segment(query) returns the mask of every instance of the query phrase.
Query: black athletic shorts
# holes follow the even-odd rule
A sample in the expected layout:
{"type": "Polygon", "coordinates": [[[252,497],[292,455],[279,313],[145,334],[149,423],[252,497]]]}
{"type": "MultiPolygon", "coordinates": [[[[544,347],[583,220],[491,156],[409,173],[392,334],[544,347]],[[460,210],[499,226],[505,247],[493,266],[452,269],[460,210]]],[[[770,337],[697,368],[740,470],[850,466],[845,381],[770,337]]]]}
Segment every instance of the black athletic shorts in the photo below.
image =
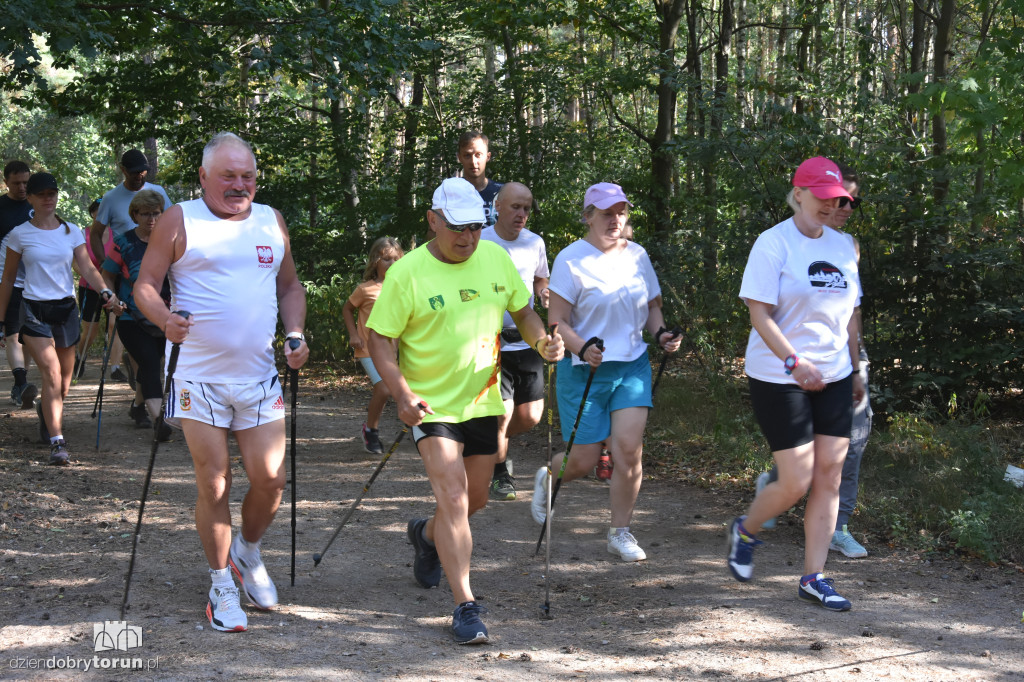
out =
{"type": "Polygon", "coordinates": [[[6,335],[11,335],[18,334],[20,329],[20,312],[24,289],[21,287],[12,287],[12,291],[6,312],[4,318],[4,330],[6,335]]]}
{"type": "Polygon", "coordinates": [[[92,289],[81,286],[78,289],[78,304],[81,312],[82,322],[99,322],[102,305],[98,292],[92,289]]]}
{"type": "Polygon", "coordinates": [[[503,400],[512,400],[515,406],[544,399],[544,361],[532,348],[515,351],[501,351],[501,395],[503,400]]]}
{"type": "Polygon", "coordinates": [[[496,453],[498,448],[498,416],[487,416],[475,418],[459,423],[432,422],[426,423],[413,427],[413,437],[416,443],[427,437],[438,437],[450,439],[463,444],[463,457],[478,455],[492,455],[496,453]]]}
{"type": "Polygon", "coordinates": [[[820,392],[807,391],[794,384],[778,384],[749,378],[751,400],[756,417],[772,452],[794,448],[812,442],[815,435],[849,438],[851,434],[852,418],[852,374],[843,379],[829,384],[820,392]]]}
{"type": "Polygon", "coordinates": [[[76,345],[80,337],[80,323],[78,307],[74,297],[70,296],[64,299],[48,301],[33,301],[23,297],[21,308],[20,341],[26,336],[54,339],[55,348],[66,348],[76,345]]]}

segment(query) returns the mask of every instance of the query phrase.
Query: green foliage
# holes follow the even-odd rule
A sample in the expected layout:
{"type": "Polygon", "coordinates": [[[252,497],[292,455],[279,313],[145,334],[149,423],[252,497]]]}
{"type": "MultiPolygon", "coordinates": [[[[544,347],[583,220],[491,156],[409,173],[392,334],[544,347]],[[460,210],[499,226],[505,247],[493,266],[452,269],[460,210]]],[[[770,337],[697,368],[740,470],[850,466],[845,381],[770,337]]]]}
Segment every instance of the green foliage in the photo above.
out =
{"type": "Polygon", "coordinates": [[[335,366],[339,363],[352,358],[352,354],[342,312],[342,308],[359,282],[359,276],[355,274],[347,277],[336,273],[327,284],[320,284],[310,281],[304,282],[307,292],[307,319],[306,334],[312,361],[325,362],[335,366]]]}
{"type": "Polygon", "coordinates": [[[1013,430],[983,422],[970,415],[947,421],[935,412],[895,413],[889,420],[888,429],[876,429],[863,460],[857,525],[865,524],[898,542],[933,549],[953,548],[989,560],[1000,558],[1020,561],[1024,556],[1024,494],[1001,479],[1011,452],[1021,453],[1013,430]]]}

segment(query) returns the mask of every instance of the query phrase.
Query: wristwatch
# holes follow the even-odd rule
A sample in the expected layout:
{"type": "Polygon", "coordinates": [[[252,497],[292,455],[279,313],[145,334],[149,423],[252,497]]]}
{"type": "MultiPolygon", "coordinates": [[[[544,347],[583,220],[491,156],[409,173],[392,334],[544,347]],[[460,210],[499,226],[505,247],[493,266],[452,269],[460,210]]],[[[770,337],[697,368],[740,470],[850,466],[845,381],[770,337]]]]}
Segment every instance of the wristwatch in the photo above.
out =
{"type": "Polygon", "coordinates": [[[799,366],[799,356],[795,354],[792,354],[786,358],[784,362],[785,372],[787,375],[791,375],[794,369],[799,366]]]}
{"type": "Polygon", "coordinates": [[[305,337],[303,333],[294,331],[288,333],[285,338],[290,339],[295,338],[301,341],[305,341],[305,337]]]}

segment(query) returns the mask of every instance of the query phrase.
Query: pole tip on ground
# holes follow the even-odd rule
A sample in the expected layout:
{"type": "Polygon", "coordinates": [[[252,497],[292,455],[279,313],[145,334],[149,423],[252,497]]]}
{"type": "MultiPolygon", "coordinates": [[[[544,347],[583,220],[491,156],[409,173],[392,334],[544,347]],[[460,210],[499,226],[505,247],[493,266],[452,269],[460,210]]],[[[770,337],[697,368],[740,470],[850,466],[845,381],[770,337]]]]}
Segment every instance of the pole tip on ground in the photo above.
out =
{"type": "Polygon", "coordinates": [[[322,554],[314,554],[313,557],[314,562],[314,566],[317,566],[320,562],[322,558],[322,554]]]}
{"type": "Polygon", "coordinates": [[[554,620],[553,616],[550,613],[550,608],[548,604],[546,604],[541,607],[541,620],[554,620]]]}

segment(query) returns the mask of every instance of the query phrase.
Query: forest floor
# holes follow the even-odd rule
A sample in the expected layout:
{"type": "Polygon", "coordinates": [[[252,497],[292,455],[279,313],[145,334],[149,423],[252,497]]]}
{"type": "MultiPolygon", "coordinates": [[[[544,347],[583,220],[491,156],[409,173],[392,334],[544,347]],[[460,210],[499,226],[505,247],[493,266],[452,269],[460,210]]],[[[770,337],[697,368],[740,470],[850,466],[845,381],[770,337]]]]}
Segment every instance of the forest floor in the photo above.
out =
{"type": "MultiPolygon", "coordinates": [[[[291,489],[263,543],[263,556],[279,590],[281,605],[271,613],[248,608],[250,631],[228,635],[211,630],[203,610],[210,580],[193,521],[195,495],[191,462],[180,434],[159,449],[133,579],[127,626],[142,627],[143,646],[125,651],[94,651],[94,626],[117,620],[152,434],[136,428],[126,415],[131,394],[126,384],[106,385],[101,447],[95,450],[96,420],[90,419],[98,370],[89,366],[84,380],[72,388],[64,424],[73,459],[70,468],[47,467],[48,448],[36,442],[36,413],[6,404],[0,411],[0,679],[358,679],[384,677],[414,680],[467,679],[765,679],[1024,680],[1024,576],[1010,568],[927,555],[869,543],[870,558],[853,560],[831,553],[827,572],[854,606],[848,613],[832,613],[796,598],[804,536],[795,515],[786,516],[757,552],[755,578],[744,585],[733,580],[725,564],[725,525],[749,503],[751,490],[719,494],[654,475],[644,481],[632,526],[649,559],[625,564],[606,552],[604,537],[608,517],[606,485],[592,478],[563,486],[554,519],[550,575],[550,621],[540,618],[545,597],[544,554],[532,555],[540,529],[529,514],[533,473],[545,458],[544,428],[512,441],[520,493],[514,502],[492,502],[474,517],[473,588],[485,606],[491,644],[459,647],[448,633],[453,603],[447,584],[425,591],[413,582],[406,522],[432,512],[432,496],[413,444],[406,438],[318,568],[313,561],[381,458],[364,452],[359,433],[369,392],[365,380],[303,381],[299,391],[296,586],[289,586],[291,489]],[[132,659],[145,669],[130,672],[112,669],[132,659]]],[[[247,483],[238,457],[233,457],[232,509],[236,523],[247,483]]],[[[400,430],[390,407],[381,426],[387,447],[400,430]]]]}

